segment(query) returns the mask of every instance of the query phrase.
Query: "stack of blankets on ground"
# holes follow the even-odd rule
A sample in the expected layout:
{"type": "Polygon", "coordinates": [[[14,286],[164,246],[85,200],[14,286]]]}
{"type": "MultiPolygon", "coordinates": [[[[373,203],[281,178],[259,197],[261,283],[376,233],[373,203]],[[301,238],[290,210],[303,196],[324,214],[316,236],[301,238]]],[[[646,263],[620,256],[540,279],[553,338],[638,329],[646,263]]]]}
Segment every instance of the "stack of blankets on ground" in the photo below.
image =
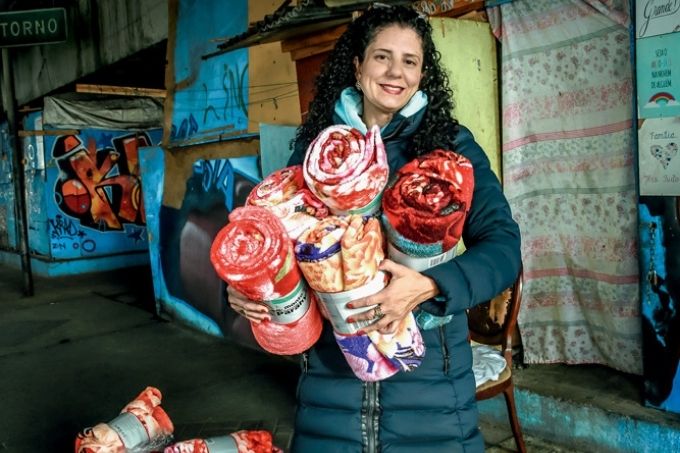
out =
{"type": "Polygon", "coordinates": [[[256,340],[264,349],[277,354],[294,354],[304,352],[318,340],[322,327],[321,315],[330,321],[338,344],[355,375],[366,382],[385,379],[400,371],[410,371],[419,366],[426,352],[416,318],[410,313],[392,334],[362,333],[361,329],[371,322],[346,322],[355,314],[372,308],[348,309],[347,302],[377,293],[387,285],[389,276],[378,269],[387,249],[390,259],[420,271],[453,258],[471,200],[473,184],[472,168],[468,160],[451,151],[437,150],[408,164],[388,183],[389,170],[385,148],[377,126],[364,135],[350,126],[334,125],[323,130],[309,146],[303,165],[284,168],[266,177],[250,194],[244,208],[236,208],[229,217],[229,223],[215,238],[211,251],[211,259],[219,276],[250,299],[268,305],[271,320],[251,324],[256,340]],[[387,232],[387,245],[382,229],[387,232]]]}
{"type": "Polygon", "coordinates": [[[243,430],[222,436],[204,439],[194,439],[173,443],[174,426],[170,418],[160,405],[162,397],[160,390],[153,387],[147,387],[132,401],[125,406],[117,417],[107,423],[100,423],[78,434],[75,443],[75,453],[150,453],[154,452],[173,453],[282,453],[281,449],[273,445],[273,440],[270,432],[262,430],[243,430]]]}

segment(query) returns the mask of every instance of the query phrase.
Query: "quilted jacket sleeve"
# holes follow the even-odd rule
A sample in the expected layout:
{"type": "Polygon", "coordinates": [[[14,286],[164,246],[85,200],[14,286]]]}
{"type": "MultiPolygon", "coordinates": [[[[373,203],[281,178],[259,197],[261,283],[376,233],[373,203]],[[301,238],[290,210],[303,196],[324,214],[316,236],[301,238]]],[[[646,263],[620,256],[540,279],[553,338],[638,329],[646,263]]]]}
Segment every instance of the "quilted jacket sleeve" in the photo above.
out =
{"type": "Polygon", "coordinates": [[[473,194],[472,205],[467,217],[463,233],[466,250],[463,254],[450,261],[422,272],[434,280],[438,286],[440,294],[436,299],[421,304],[421,308],[433,314],[442,316],[461,312],[477,304],[491,299],[512,284],[519,272],[521,260],[519,227],[513,219],[509,205],[503,193],[499,180],[491,170],[489,160],[481,148],[475,141],[470,131],[461,126],[456,137],[454,150],[470,159],[474,168],[475,186],[473,194]]]}

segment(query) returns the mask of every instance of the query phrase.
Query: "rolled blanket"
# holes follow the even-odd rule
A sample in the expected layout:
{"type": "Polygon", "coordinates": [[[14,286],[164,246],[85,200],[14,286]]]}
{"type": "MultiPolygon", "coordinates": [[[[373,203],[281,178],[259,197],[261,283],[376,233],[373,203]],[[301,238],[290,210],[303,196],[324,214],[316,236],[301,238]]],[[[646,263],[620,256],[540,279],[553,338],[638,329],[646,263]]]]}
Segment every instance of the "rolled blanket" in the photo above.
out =
{"type": "MultiPolygon", "coordinates": [[[[394,261],[407,266],[415,270],[422,271],[449,260],[455,256],[456,247],[461,237],[466,217],[471,205],[474,186],[474,176],[472,164],[467,158],[452,151],[436,150],[407,163],[399,170],[385,191],[382,200],[383,213],[382,217],[388,239],[388,256],[394,261]]],[[[449,321],[450,317],[435,317],[421,310],[417,312],[419,325],[423,328],[430,328],[449,321]]]]}
{"type": "Polygon", "coordinates": [[[303,167],[304,179],[312,192],[337,215],[354,214],[372,215],[380,210],[380,196],[387,182],[388,174],[388,166],[385,148],[382,142],[379,127],[374,126],[365,137],[358,130],[345,125],[333,125],[323,130],[310,145],[305,156],[303,167]]]}
{"type": "Polygon", "coordinates": [[[369,336],[356,333],[373,321],[347,323],[346,318],[372,308],[349,309],[345,306],[349,301],[376,293],[384,287],[387,281],[385,274],[377,270],[380,263],[384,258],[383,240],[379,222],[376,218],[353,215],[348,217],[329,217],[303,233],[297,241],[295,250],[301,269],[309,284],[317,293],[322,310],[333,326],[336,340],[356,376],[365,381],[381,380],[391,376],[400,370],[409,371],[418,366],[424,355],[425,349],[413,316],[407,316],[395,335],[383,335],[373,331],[369,336]]]}
{"type": "Polygon", "coordinates": [[[279,170],[269,175],[253,189],[247,198],[246,205],[265,207],[276,215],[283,223],[291,239],[297,239],[302,232],[312,226],[319,220],[328,216],[328,208],[306,187],[301,164],[279,170]]]}
{"type": "Polygon", "coordinates": [[[171,441],[174,427],[166,412],[160,407],[162,396],[160,391],[153,387],[148,387],[122,409],[119,416],[107,423],[101,423],[78,434],[75,443],[75,453],[123,453],[133,451],[153,451],[163,447],[171,441]]]}
{"type": "Polygon", "coordinates": [[[242,430],[231,434],[223,436],[205,439],[195,439],[179,442],[165,448],[164,453],[281,453],[284,451],[273,445],[272,436],[270,432],[263,430],[242,430]]]}
{"type": "Polygon", "coordinates": [[[217,233],[211,248],[211,260],[218,275],[231,286],[251,300],[263,302],[269,309],[272,319],[258,323],[251,323],[251,328],[258,343],[266,350],[275,354],[288,355],[301,353],[313,345],[321,334],[322,322],[315,300],[310,295],[300,275],[293,250],[293,246],[281,221],[273,213],[263,208],[249,206],[235,209],[229,216],[230,223],[217,233]]]}

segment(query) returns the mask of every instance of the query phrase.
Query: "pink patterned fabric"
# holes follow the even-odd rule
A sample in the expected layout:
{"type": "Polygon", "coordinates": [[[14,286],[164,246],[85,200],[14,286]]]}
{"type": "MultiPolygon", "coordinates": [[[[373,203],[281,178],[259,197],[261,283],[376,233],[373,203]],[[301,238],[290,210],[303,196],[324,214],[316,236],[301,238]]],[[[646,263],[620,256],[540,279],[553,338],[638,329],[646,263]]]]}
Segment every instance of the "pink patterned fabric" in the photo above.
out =
{"type": "Polygon", "coordinates": [[[347,214],[374,204],[382,192],[387,182],[388,166],[385,148],[382,142],[379,127],[375,126],[364,136],[358,130],[345,125],[334,125],[323,130],[310,145],[305,156],[303,167],[304,178],[311,191],[330,208],[334,214],[347,214]]]}
{"type": "Polygon", "coordinates": [[[517,0],[489,10],[491,24],[502,43],[502,69],[503,167],[504,189],[521,229],[525,284],[519,322],[527,363],[599,363],[630,373],[641,373],[641,339],[639,311],[636,220],[637,203],[633,164],[631,97],[633,88],[627,27],[626,2],[622,0],[517,0]]]}

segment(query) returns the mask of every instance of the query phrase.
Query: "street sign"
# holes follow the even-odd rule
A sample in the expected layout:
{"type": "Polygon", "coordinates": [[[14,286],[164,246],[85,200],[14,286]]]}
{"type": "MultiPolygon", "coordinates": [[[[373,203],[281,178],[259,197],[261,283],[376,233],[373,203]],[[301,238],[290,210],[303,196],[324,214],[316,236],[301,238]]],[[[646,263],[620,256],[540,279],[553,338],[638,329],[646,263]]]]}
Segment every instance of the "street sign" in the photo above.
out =
{"type": "Polygon", "coordinates": [[[67,34],[66,13],[65,8],[50,8],[8,12],[0,13],[0,47],[26,46],[62,42],[66,40],[67,34]]]}

